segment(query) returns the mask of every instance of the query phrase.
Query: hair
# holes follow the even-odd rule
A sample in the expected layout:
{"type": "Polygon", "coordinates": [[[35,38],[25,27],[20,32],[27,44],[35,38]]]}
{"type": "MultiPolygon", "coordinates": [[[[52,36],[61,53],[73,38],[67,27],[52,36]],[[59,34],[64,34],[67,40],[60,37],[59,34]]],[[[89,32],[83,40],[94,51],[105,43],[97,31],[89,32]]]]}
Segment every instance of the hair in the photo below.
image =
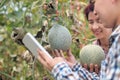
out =
{"type": "Polygon", "coordinates": [[[94,4],[90,4],[87,6],[86,7],[84,10],[84,14],[87,20],[88,20],[88,17],[89,13],[94,11],[94,4]]]}

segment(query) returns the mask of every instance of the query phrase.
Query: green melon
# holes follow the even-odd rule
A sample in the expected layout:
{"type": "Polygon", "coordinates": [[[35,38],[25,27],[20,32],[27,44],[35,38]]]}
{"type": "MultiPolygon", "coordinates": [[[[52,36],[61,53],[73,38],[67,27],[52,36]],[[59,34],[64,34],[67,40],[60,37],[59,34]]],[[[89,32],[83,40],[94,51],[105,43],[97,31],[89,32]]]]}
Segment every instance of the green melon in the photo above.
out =
{"type": "Polygon", "coordinates": [[[67,28],[56,23],[56,25],[55,23],[49,31],[48,36],[48,40],[50,45],[52,49],[56,49],[65,51],[70,48],[70,46],[72,42],[72,38],[70,33],[68,29],[67,28]]]}
{"type": "Polygon", "coordinates": [[[80,60],[80,61],[82,65],[86,63],[88,65],[88,67],[91,63],[96,64],[99,66],[101,65],[101,61],[105,59],[105,54],[103,50],[100,46],[96,45],[89,44],[89,45],[84,46],[81,50],[79,54],[80,60]]]}

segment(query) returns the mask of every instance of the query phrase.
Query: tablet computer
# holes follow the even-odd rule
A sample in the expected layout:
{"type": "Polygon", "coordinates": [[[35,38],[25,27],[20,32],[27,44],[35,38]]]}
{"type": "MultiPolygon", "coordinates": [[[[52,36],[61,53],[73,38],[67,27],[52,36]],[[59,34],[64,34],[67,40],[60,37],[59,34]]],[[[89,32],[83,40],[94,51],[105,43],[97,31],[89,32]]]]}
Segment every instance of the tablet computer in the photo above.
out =
{"type": "Polygon", "coordinates": [[[31,33],[26,33],[26,34],[22,40],[22,41],[25,46],[33,55],[33,56],[38,57],[38,54],[37,49],[40,49],[41,50],[51,58],[53,57],[45,50],[45,49],[35,38],[31,33]]]}

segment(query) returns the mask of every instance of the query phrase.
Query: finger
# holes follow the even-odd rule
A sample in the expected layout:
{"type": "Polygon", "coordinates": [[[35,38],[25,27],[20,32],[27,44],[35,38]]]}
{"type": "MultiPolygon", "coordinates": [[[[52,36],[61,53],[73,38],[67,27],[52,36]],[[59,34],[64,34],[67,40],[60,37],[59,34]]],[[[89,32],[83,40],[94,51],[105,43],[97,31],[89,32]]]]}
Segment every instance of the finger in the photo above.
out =
{"type": "Polygon", "coordinates": [[[75,57],[72,53],[70,48],[68,51],[67,49],[67,55],[68,59],[72,60],[72,61],[76,62],[76,61],[75,57]]]}
{"type": "Polygon", "coordinates": [[[60,57],[60,55],[57,49],[55,49],[54,52],[56,56],[56,57],[60,57]]]}
{"type": "Polygon", "coordinates": [[[83,67],[88,70],[88,68],[87,64],[84,64],[83,67]]]}
{"type": "Polygon", "coordinates": [[[47,54],[43,52],[39,49],[38,50],[37,49],[38,53],[42,60],[47,61],[51,60],[51,59],[47,54]]]}
{"type": "Polygon", "coordinates": [[[67,52],[67,56],[72,56],[71,49],[68,49],[67,52]]]}
{"type": "Polygon", "coordinates": [[[66,57],[67,55],[66,60],[70,61],[74,59],[74,57],[72,53],[71,54],[71,49],[68,49],[67,52],[66,57]]]}
{"type": "Polygon", "coordinates": [[[93,72],[94,67],[92,63],[90,65],[90,72],[93,72]]]}
{"type": "Polygon", "coordinates": [[[37,50],[39,55],[38,58],[39,62],[45,66],[46,66],[46,64],[45,60],[42,56],[41,54],[43,53],[39,50],[37,50]]]}
{"type": "Polygon", "coordinates": [[[61,58],[62,57],[64,57],[63,51],[61,50],[59,50],[61,58]]]}
{"type": "Polygon", "coordinates": [[[98,75],[99,71],[99,67],[96,63],[95,67],[95,71],[98,75]]]}
{"type": "Polygon", "coordinates": [[[40,61],[43,66],[45,66],[48,70],[52,70],[50,68],[50,64],[48,64],[52,62],[49,62],[53,60],[46,54],[39,49],[37,50],[39,55],[38,58],[39,62],[40,61]]]}
{"type": "Polygon", "coordinates": [[[56,56],[56,55],[54,51],[55,50],[52,50],[52,54],[55,58],[56,56]]]}

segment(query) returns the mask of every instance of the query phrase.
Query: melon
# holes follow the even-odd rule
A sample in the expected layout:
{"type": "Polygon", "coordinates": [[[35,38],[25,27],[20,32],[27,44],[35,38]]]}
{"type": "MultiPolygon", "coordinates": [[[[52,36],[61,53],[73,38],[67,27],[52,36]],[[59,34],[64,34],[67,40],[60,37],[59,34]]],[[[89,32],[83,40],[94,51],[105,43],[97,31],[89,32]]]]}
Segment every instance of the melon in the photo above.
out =
{"type": "Polygon", "coordinates": [[[80,62],[83,66],[83,64],[87,64],[89,66],[91,63],[96,64],[100,67],[101,63],[101,61],[105,59],[105,54],[103,50],[100,46],[91,44],[84,46],[80,51],[79,55],[80,59],[80,62]]]}
{"type": "Polygon", "coordinates": [[[48,39],[50,46],[53,50],[56,49],[65,51],[69,49],[71,45],[72,41],[72,38],[70,33],[68,29],[65,27],[56,23],[56,25],[55,23],[49,31],[48,35],[48,39]]]}

